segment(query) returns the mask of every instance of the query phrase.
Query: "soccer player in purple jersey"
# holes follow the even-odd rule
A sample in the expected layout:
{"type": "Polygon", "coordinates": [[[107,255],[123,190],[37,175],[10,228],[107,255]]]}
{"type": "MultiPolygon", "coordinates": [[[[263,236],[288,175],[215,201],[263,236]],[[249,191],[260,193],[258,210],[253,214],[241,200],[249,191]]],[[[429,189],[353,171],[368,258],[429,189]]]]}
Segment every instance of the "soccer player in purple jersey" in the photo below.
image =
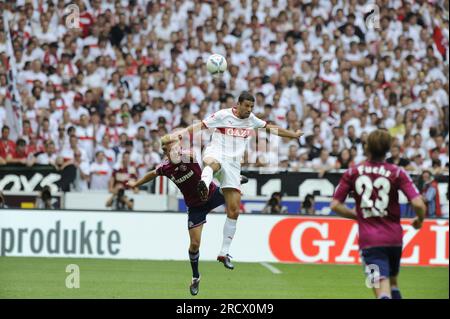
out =
{"type": "Polygon", "coordinates": [[[412,224],[415,229],[420,229],[424,219],[426,207],[420,194],[409,176],[404,169],[392,164],[385,162],[385,157],[391,146],[391,137],[386,130],[376,130],[369,135],[366,147],[366,152],[368,156],[368,160],[346,171],[342,177],[335,191],[330,208],[340,216],[356,220],[359,227],[359,244],[361,251],[361,255],[367,273],[373,281],[374,292],[377,298],[384,299],[401,299],[397,278],[399,272],[402,249],[402,237],[403,233],[400,221],[400,208],[398,194],[399,189],[405,194],[417,216],[412,224]],[[356,203],[356,211],[348,208],[344,204],[345,198],[352,193],[356,203]]]}
{"type": "MultiPolygon", "coordinates": [[[[219,206],[225,204],[225,199],[219,188],[215,183],[211,183],[209,187],[209,192],[206,201],[201,200],[196,191],[197,186],[201,178],[202,170],[198,163],[193,161],[193,157],[192,153],[182,152],[179,141],[169,141],[163,138],[162,148],[164,153],[167,158],[153,170],[149,172],[139,180],[135,182],[129,182],[128,185],[133,188],[138,187],[154,179],[158,176],[166,176],[175,183],[182,193],[186,204],[188,207],[188,226],[190,239],[189,256],[193,274],[190,290],[192,295],[197,295],[199,290],[200,274],[198,268],[200,243],[203,225],[206,221],[206,216],[210,211],[219,206]]],[[[241,183],[245,182],[246,178],[241,176],[241,183]]]]}

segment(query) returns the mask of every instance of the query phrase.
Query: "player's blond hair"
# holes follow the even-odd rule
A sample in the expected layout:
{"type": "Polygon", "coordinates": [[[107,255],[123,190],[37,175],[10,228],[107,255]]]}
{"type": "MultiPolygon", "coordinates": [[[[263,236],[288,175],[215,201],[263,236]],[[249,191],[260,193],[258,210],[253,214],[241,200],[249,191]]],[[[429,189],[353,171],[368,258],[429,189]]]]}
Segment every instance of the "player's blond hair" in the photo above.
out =
{"type": "Polygon", "coordinates": [[[167,134],[161,137],[161,144],[162,146],[167,144],[171,142],[172,140],[170,135],[168,134],[167,134]]]}

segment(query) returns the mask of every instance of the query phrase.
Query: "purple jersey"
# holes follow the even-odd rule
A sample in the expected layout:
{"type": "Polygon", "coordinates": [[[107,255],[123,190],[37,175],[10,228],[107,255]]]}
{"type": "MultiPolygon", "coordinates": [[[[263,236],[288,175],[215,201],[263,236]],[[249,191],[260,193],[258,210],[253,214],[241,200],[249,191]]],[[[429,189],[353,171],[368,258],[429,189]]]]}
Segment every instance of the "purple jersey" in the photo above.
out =
{"type": "MultiPolygon", "coordinates": [[[[186,204],[190,208],[204,205],[206,203],[201,201],[197,193],[197,186],[201,178],[202,171],[198,163],[185,163],[181,162],[178,164],[172,164],[169,160],[165,160],[156,167],[156,173],[161,176],[166,176],[175,183],[182,193],[186,204]]],[[[208,200],[213,195],[217,187],[212,181],[209,188],[209,193],[208,200]]]]}
{"type": "Polygon", "coordinates": [[[359,244],[361,249],[384,246],[402,246],[402,228],[400,222],[400,208],[398,194],[398,190],[402,191],[410,201],[420,195],[408,174],[401,168],[395,165],[384,162],[378,162],[366,161],[353,168],[348,169],[342,177],[335,191],[333,198],[343,203],[348,195],[352,191],[356,204],[357,219],[359,227],[359,244]]]}

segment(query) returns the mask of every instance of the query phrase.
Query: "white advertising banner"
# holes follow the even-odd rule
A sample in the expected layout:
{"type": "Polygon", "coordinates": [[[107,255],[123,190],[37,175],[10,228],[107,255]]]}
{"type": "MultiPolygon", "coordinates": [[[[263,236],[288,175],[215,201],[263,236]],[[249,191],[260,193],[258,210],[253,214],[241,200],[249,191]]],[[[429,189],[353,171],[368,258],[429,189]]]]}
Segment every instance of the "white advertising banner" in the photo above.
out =
{"type": "MultiPolygon", "coordinates": [[[[94,212],[66,211],[13,210],[0,210],[0,256],[82,257],[96,258],[172,260],[187,260],[188,244],[187,217],[185,213],[94,212]]],[[[251,262],[294,262],[355,264],[360,262],[357,241],[357,225],[352,221],[339,218],[260,215],[244,214],[239,217],[237,232],[229,253],[238,261],[251,262]]],[[[449,233],[448,220],[427,220],[420,231],[416,231],[410,226],[411,220],[403,220],[404,242],[403,264],[418,265],[448,265],[449,233]]],[[[201,260],[215,260],[221,247],[223,226],[225,214],[210,213],[204,228],[201,245],[201,260]]]]}
{"type": "MultiPolygon", "coordinates": [[[[107,191],[90,191],[88,192],[66,192],[64,200],[65,205],[64,209],[89,210],[105,210],[107,201],[112,195],[107,191]]],[[[164,211],[168,209],[168,195],[152,194],[142,192],[135,195],[132,191],[126,191],[125,193],[129,198],[134,200],[134,210],[153,211],[164,211]]]]}

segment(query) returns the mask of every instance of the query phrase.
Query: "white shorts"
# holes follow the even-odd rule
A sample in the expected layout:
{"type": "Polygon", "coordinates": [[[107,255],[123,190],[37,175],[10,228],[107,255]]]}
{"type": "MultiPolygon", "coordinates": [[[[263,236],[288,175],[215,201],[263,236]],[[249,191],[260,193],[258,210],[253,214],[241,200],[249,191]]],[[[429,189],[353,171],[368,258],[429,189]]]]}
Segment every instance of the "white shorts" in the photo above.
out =
{"type": "Polygon", "coordinates": [[[211,147],[207,147],[204,151],[203,158],[209,157],[213,158],[219,162],[221,166],[220,170],[214,174],[214,178],[216,178],[220,184],[220,188],[232,188],[236,189],[241,193],[241,166],[240,162],[233,158],[227,158],[226,156],[222,156],[211,147]]]}

